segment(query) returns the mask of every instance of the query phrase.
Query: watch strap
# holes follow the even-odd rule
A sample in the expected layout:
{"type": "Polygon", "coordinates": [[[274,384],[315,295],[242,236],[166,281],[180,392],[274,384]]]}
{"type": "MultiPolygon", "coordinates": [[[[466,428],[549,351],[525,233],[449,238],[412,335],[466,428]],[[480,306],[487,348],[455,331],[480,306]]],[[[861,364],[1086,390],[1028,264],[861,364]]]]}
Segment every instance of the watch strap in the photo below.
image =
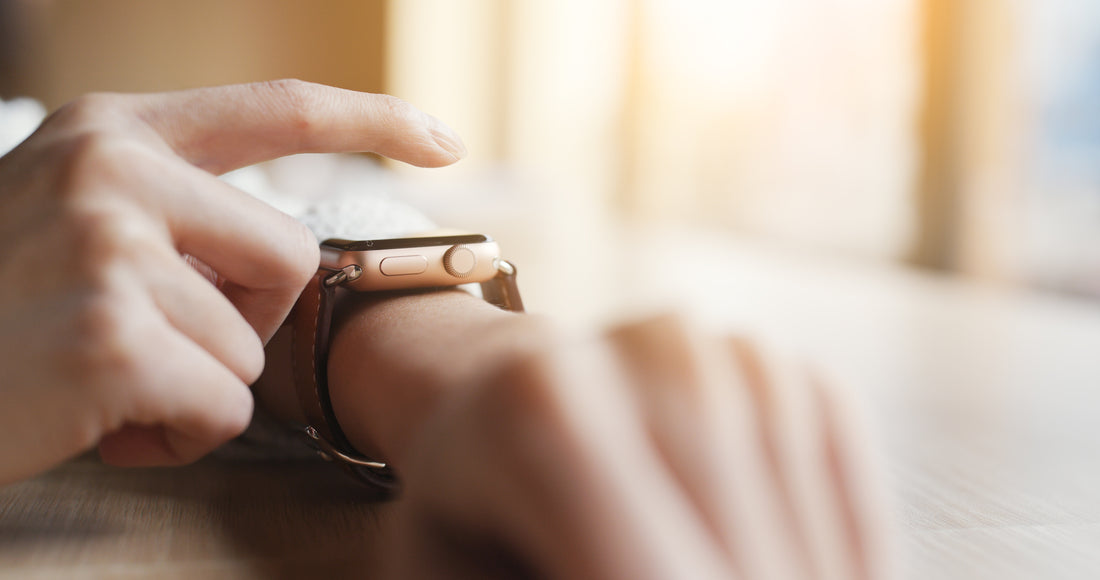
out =
{"type": "Polygon", "coordinates": [[[340,427],[333,410],[327,386],[327,364],[337,283],[331,283],[342,271],[320,268],[304,289],[290,315],[293,375],[298,401],[307,422],[305,430],[322,457],[338,463],[347,472],[368,484],[378,499],[388,498],[396,492],[397,481],[391,469],[385,464],[363,456],[356,451],[340,427]]]}

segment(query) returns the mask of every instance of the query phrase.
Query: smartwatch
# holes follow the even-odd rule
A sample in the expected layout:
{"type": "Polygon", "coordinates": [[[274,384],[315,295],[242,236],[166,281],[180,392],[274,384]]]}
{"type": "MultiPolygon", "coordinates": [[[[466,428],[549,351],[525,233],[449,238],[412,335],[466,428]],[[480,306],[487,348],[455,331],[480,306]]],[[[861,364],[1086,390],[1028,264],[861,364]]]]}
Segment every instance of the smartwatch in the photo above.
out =
{"type": "Polygon", "coordinates": [[[516,268],[501,257],[498,244],[491,237],[480,234],[433,232],[404,238],[367,240],[329,239],[321,243],[321,266],[305,288],[287,319],[291,327],[293,376],[298,400],[306,420],[305,434],[321,456],[340,465],[355,477],[368,484],[377,500],[392,497],[398,490],[398,481],[392,469],[384,461],[364,456],[351,445],[336,419],[327,386],[327,364],[337,289],[356,292],[395,291],[477,284],[485,300],[505,310],[523,312],[523,307],[516,282],[516,268]]]}

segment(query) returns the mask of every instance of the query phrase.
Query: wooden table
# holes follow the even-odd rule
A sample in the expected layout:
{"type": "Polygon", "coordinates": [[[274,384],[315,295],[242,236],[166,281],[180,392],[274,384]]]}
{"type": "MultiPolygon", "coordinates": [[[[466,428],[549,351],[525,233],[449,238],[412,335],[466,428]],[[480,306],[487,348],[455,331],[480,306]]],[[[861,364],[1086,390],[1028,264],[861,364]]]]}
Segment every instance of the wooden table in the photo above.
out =
{"type": "Polygon", "coordinates": [[[377,518],[376,507],[360,501],[358,484],[323,462],[303,461],[207,459],[185,468],[121,470],[104,466],[93,456],[86,456],[62,466],[38,478],[6,488],[0,494],[0,576],[16,578],[361,578],[371,565],[377,518]]]}
{"type": "MultiPolygon", "coordinates": [[[[885,265],[785,250],[718,235],[677,231],[658,235],[621,232],[595,257],[603,267],[596,294],[559,272],[539,269],[539,248],[529,249],[520,262],[537,288],[528,293],[530,305],[584,322],[602,322],[671,303],[721,329],[767,336],[820,361],[841,383],[855,390],[866,403],[895,493],[908,579],[1011,579],[1100,578],[1100,306],[1080,300],[977,286],[885,265]]],[[[354,483],[313,461],[211,459],[183,469],[114,470],[84,457],[36,479],[0,490],[0,576],[296,577],[320,569],[329,577],[363,577],[377,548],[377,510],[356,500],[354,483]]]]}

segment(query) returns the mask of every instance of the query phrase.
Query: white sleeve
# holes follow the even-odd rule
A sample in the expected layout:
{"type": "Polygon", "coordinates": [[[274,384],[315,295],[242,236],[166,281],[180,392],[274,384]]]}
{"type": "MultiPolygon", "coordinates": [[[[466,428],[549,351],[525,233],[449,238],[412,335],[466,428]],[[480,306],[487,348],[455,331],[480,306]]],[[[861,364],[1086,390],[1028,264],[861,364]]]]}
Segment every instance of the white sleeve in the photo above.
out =
{"type": "Polygon", "coordinates": [[[5,154],[24,140],[35,130],[45,117],[46,112],[43,106],[34,100],[22,98],[5,101],[0,100],[0,155],[5,154]]]}
{"type": "Polygon", "coordinates": [[[300,155],[272,161],[258,166],[244,168],[225,175],[224,180],[298,219],[311,228],[320,241],[330,238],[371,239],[399,237],[436,228],[433,222],[421,212],[394,198],[399,186],[396,179],[375,162],[365,157],[350,155],[300,155]]]}

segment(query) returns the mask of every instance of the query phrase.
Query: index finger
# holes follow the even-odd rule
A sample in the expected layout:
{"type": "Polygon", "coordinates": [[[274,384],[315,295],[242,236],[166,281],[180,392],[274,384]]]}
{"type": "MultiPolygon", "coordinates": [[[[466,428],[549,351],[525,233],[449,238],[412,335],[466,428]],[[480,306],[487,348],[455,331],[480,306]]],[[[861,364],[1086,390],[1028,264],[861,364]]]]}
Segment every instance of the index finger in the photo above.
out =
{"type": "Polygon", "coordinates": [[[296,80],[280,80],[258,83],[224,86],[138,96],[137,113],[180,157],[197,166],[216,174],[277,157],[299,153],[371,152],[422,167],[437,167],[451,164],[465,156],[466,150],[460,138],[442,122],[396,97],[347,90],[296,80]]]}

